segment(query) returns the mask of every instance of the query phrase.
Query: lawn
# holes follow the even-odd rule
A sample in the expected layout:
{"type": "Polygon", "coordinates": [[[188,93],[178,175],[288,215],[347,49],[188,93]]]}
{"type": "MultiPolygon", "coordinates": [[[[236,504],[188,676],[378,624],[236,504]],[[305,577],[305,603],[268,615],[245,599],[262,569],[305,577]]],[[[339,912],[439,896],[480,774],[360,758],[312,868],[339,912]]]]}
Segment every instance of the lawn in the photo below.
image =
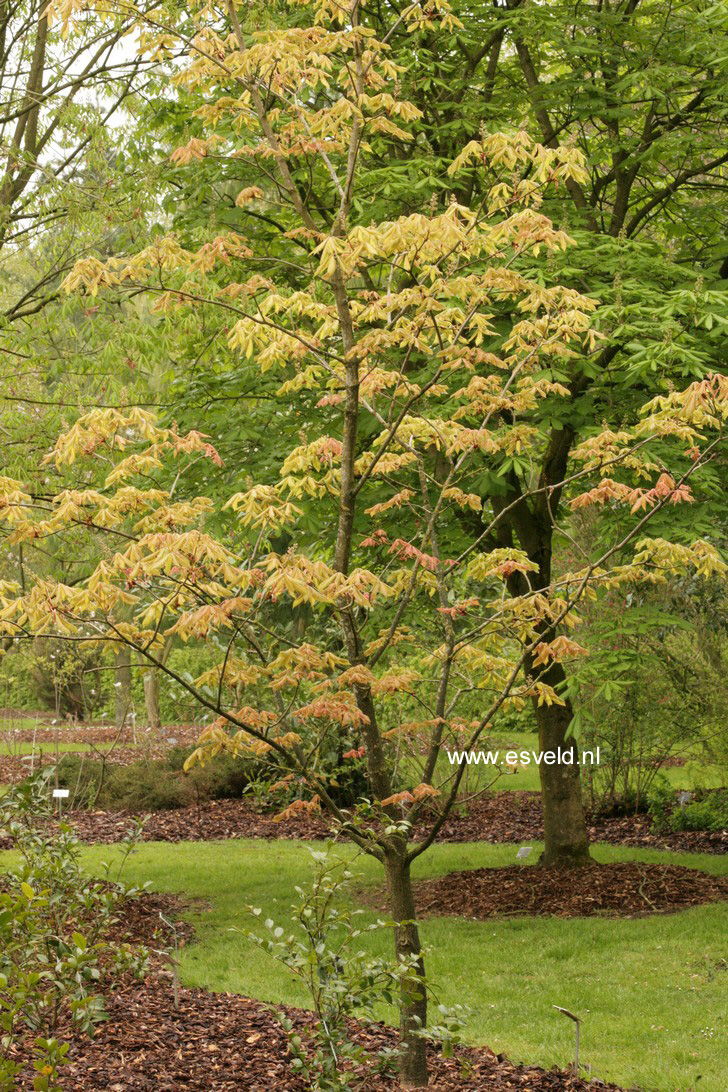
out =
{"type": "MultiPolygon", "coordinates": [[[[728,1024],[728,965],[725,940],[728,930],[728,903],[678,913],[632,920],[598,918],[569,920],[526,917],[479,922],[455,918],[425,920],[422,929],[424,943],[433,948],[427,967],[443,1004],[465,1003],[474,1009],[466,1037],[520,1061],[565,1066],[572,1058],[573,1026],[551,1007],[558,1003],[583,1017],[582,1055],[597,1077],[661,1092],[686,1092],[697,1084],[706,1092],[725,1089],[725,1035],[728,1024]]],[[[237,931],[252,923],[245,905],[261,906],[265,914],[285,925],[294,885],[306,883],[310,868],[305,842],[230,841],[223,843],[145,844],[127,865],[126,878],[151,881],[154,888],[208,901],[209,909],[192,915],[197,931],[196,942],[183,951],[181,973],[185,983],[222,991],[236,991],[273,1002],[306,1003],[282,969],[237,931]]],[[[438,875],[454,869],[512,864],[515,847],[478,844],[436,846],[417,866],[414,878],[438,875]]],[[[598,846],[594,855],[600,860],[639,860],[686,865],[717,873],[728,873],[728,860],[708,855],[671,854],[598,846]]],[[[359,858],[355,865],[361,890],[368,891],[368,901],[381,880],[376,863],[359,858]]],[[[90,869],[119,851],[112,847],[94,847],[83,851],[90,869]]],[[[390,939],[384,929],[370,943],[388,951],[390,939]]],[[[363,920],[373,920],[376,915],[368,910],[363,920]]]]}
{"type": "Polygon", "coordinates": [[[17,731],[30,731],[37,730],[41,731],[52,730],[47,721],[43,720],[39,720],[33,717],[14,718],[0,717],[0,733],[10,730],[17,731]]]}
{"type": "MultiPolygon", "coordinates": [[[[94,751],[109,751],[114,745],[108,742],[96,743],[92,748],[90,744],[79,742],[57,742],[51,737],[42,737],[38,736],[34,744],[32,741],[17,741],[9,742],[0,740],[0,755],[16,756],[42,752],[46,756],[57,753],[90,753],[94,751]]],[[[124,748],[130,748],[133,744],[124,744],[124,748]]]]}

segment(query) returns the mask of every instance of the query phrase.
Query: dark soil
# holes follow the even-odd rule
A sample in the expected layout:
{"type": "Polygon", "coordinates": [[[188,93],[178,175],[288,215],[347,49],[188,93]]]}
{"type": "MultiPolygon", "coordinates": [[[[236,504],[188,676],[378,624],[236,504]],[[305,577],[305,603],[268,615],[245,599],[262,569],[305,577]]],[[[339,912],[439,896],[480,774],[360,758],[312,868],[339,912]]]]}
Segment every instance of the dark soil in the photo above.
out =
{"type": "Polygon", "coordinates": [[[433,880],[423,881],[416,885],[416,903],[420,914],[463,916],[481,920],[499,915],[545,915],[566,918],[600,915],[631,917],[682,910],[706,903],[728,899],[728,876],[718,877],[696,870],[676,866],[625,862],[593,865],[567,871],[515,865],[509,867],[477,869],[453,872],[433,880]]]}
{"type": "MultiPolygon", "coordinates": [[[[262,814],[242,800],[222,800],[152,813],[145,828],[144,839],[177,842],[191,840],[221,840],[231,838],[275,838],[319,840],[328,837],[330,829],[324,817],[304,816],[276,823],[272,814],[262,814]]],[[[439,842],[462,842],[521,843],[543,839],[541,798],[538,793],[518,791],[492,793],[473,803],[467,815],[451,815],[438,835],[439,842]]],[[[588,821],[591,842],[684,852],[728,853],[728,831],[692,831],[657,833],[652,830],[647,815],[632,816],[588,821]]],[[[132,823],[132,813],[101,811],[74,811],[69,816],[83,841],[108,844],[120,841],[132,823]]],[[[0,849],[9,848],[9,843],[0,830],[0,849]]],[[[422,824],[414,833],[421,835],[427,830],[422,824]]]]}
{"type": "MultiPolygon", "coordinates": [[[[157,968],[144,983],[125,979],[105,998],[109,1020],[97,1027],[93,1040],[73,1032],[62,1037],[71,1043],[69,1062],[61,1071],[61,1086],[69,1092],[158,1092],[272,1092],[302,1092],[307,1086],[290,1071],[287,1039],[268,1005],[236,995],[180,988],[179,1009],[175,1010],[169,976],[157,968]]],[[[517,1065],[485,1048],[459,1048],[454,1059],[445,1060],[435,1048],[429,1049],[433,1092],[476,1092],[485,1088],[498,1092],[520,1088],[540,1092],[583,1092],[598,1085],[570,1076],[567,1072],[517,1065]]],[[[144,895],[129,903],[122,932],[126,938],[150,943],[155,939],[160,908],[167,918],[181,908],[178,900],[169,895],[144,895]]],[[[383,1048],[396,1047],[396,1032],[380,1023],[367,1026],[351,1024],[352,1036],[373,1055],[383,1048]]],[[[359,1067],[360,1092],[394,1092],[398,1087],[395,1077],[377,1072],[376,1063],[359,1067]]],[[[303,1037],[313,1018],[309,1012],[288,1008],[284,1009],[303,1037]]],[[[616,1084],[597,1084],[607,1092],[621,1092],[616,1084]]],[[[24,1074],[30,1087],[30,1069],[24,1074]]]]}

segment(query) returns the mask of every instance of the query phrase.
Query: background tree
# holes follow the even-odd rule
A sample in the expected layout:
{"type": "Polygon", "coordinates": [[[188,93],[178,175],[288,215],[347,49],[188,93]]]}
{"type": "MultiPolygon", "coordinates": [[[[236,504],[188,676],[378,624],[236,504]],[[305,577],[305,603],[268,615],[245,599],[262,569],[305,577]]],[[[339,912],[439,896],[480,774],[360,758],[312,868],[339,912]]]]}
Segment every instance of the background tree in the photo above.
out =
{"type": "Polygon", "coordinates": [[[3,1],[0,10],[0,253],[13,269],[16,286],[6,288],[3,311],[6,323],[36,314],[56,293],[59,278],[83,252],[72,232],[82,215],[101,202],[106,210],[127,197],[123,189],[118,193],[107,169],[113,146],[105,136],[134,91],[139,91],[149,65],[122,42],[130,27],[129,12],[100,20],[95,15],[78,17],[65,35],[50,25],[48,0],[24,0],[20,4],[3,1]],[[17,260],[31,238],[36,260],[17,260]]]}
{"type": "MultiPolygon", "coordinates": [[[[117,249],[134,247],[147,230],[150,215],[158,215],[158,187],[151,167],[153,138],[133,123],[145,94],[153,93],[155,63],[139,57],[125,36],[133,22],[129,12],[99,18],[93,13],[79,14],[65,33],[52,20],[46,0],[0,5],[0,349],[3,365],[0,393],[0,423],[6,472],[35,477],[35,494],[43,495],[42,454],[67,417],[93,405],[157,401],[159,393],[160,351],[151,323],[130,304],[99,309],[58,293],[62,277],[79,257],[89,252],[111,254],[117,249]]],[[[48,552],[41,541],[8,552],[0,559],[0,576],[23,579],[26,564],[71,583],[87,572],[83,553],[67,554],[59,540],[48,552]]],[[[42,643],[38,659],[23,676],[34,686],[37,704],[56,703],[42,643]]],[[[84,701],[76,694],[74,710],[87,709],[100,698],[96,665],[79,660],[77,685],[84,689],[84,701]]]]}

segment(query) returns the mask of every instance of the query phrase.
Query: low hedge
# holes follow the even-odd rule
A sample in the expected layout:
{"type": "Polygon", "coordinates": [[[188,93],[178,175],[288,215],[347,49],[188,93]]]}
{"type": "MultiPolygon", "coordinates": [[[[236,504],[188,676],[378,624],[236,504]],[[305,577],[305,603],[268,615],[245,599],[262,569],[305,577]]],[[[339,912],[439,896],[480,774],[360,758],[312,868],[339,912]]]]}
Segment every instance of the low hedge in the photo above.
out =
{"type": "Polygon", "coordinates": [[[70,790],[71,806],[135,811],[171,809],[213,799],[240,798],[255,778],[250,762],[222,754],[203,767],[196,763],[187,774],[183,769],[184,762],[194,748],[175,747],[161,760],[141,760],[125,766],[73,753],[62,756],[58,765],[58,785],[70,790]]]}

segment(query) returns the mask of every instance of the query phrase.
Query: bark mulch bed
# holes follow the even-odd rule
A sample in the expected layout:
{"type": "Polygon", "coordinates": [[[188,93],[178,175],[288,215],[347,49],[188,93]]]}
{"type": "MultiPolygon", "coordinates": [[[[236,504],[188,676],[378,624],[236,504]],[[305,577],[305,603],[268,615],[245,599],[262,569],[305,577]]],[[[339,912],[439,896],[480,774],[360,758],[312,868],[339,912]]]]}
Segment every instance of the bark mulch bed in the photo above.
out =
{"type": "Polygon", "coordinates": [[[678,911],[711,902],[728,899],[728,876],[714,876],[700,871],[677,866],[626,862],[591,865],[569,871],[516,866],[458,871],[416,884],[415,897],[419,912],[434,915],[454,915],[481,920],[500,915],[547,915],[565,918],[601,915],[631,917],[678,911]]]}
{"type": "MultiPolygon", "coordinates": [[[[68,1064],[61,1069],[60,1086],[69,1092],[165,1092],[272,1092],[304,1092],[306,1085],[291,1072],[286,1038],[269,1005],[234,994],[215,994],[199,989],[179,988],[179,1008],[175,1010],[169,977],[157,965],[144,983],[125,977],[104,1000],[109,1019],[96,1027],[93,1040],[65,1026],[58,1037],[71,1044],[68,1064]]],[[[513,1064],[503,1055],[497,1055],[488,1048],[459,1048],[454,1059],[444,1059],[434,1047],[428,1048],[434,1092],[477,1092],[485,1088],[494,1090],[521,1089],[537,1092],[581,1092],[598,1087],[609,1092],[622,1092],[617,1085],[575,1078],[565,1071],[513,1064]]],[[[116,937],[156,946],[160,911],[171,921],[185,905],[177,896],[146,893],[126,903],[124,918],[113,931],[116,937]]],[[[383,1024],[363,1025],[351,1023],[353,1038],[372,1054],[396,1047],[396,1032],[383,1024]]],[[[374,1063],[358,1068],[360,1092],[392,1092],[399,1087],[394,1076],[379,1073],[374,1063]]],[[[314,1019],[310,1012],[286,1007],[285,1012],[303,1034],[314,1019]]],[[[30,1055],[30,1042],[14,1055],[19,1062],[30,1055]]],[[[178,936],[190,936],[191,926],[177,922],[178,936]]],[[[29,1088],[32,1075],[29,1065],[21,1077],[29,1088]]],[[[163,939],[169,941],[169,928],[162,926],[163,939]]]]}
{"type": "MultiPolygon", "coordinates": [[[[150,813],[144,829],[143,840],[174,842],[220,840],[243,838],[326,839],[329,835],[329,827],[325,820],[313,818],[284,820],[279,823],[273,822],[273,815],[261,815],[244,802],[236,800],[222,800],[150,813]]],[[[134,814],[125,811],[77,810],[63,815],[72,825],[83,842],[98,844],[113,844],[122,840],[134,823],[134,814]]],[[[11,848],[10,839],[0,827],[0,850],[11,848]]]]}
{"type": "MultiPolygon", "coordinates": [[[[261,814],[243,800],[221,800],[151,813],[144,832],[144,839],[175,842],[253,838],[322,840],[329,837],[330,829],[324,817],[304,816],[275,823],[272,814],[261,814]]],[[[539,793],[516,791],[487,794],[471,804],[468,815],[451,814],[438,836],[440,842],[460,842],[521,843],[543,839],[541,799],[539,793]]],[[[652,830],[647,815],[632,816],[588,821],[591,842],[681,852],[728,853],[728,831],[690,831],[657,833],[652,830]]],[[[133,816],[130,812],[92,811],[78,810],[68,814],[82,841],[110,845],[121,840],[132,824],[133,816]]],[[[10,847],[0,829],[0,850],[10,847]]],[[[423,826],[414,832],[419,836],[427,829],[423,826]]]]}
{"type": "Polygon", "coordinates": [[[694,831],[656,832],[651,828],[650,819],[645,815],[587,821],[591,842],[604,842],[619,845],[667,850],[674,852],[707,853],[723,854],[728,853],[728,830],[710,831],[694,831]]]}
{"type": "Polygon", "coordinates": [[[176,933],[178,946],[182,947],[192,939],[194,932],[192,924],[180,918],[180,914],[187,910],[208,908],[208,904],[202,899],[185,899],[173,894],[150,892],[146,891],[124,901],[118,920],[112,927],[106,939],[119,943],[128,942],[146,945],[153,951],[157,948],[170,948],[173,944],[173,928],[176,933]]]}
{"type": "MultiPolygon", "coordinates": [[[[307,1086],[293,1075],[289,1065],[287,1040],[278,1022],[264,1004],[232,994],[214,995],[198,989],[180,989],[180,1009],[175,1012],[169,989],[157,978],[142,984],[129,985],[113,993],[106,1006],[111,1019],[99,1028],[93,1040],[74,1039],[70,1056],[72,1060],[63,1070],[62,1087],[79,1092],[104,1089],[108,1092],[146,1092],[164,1090],[179,1092],[302,1092],[307,1086]]],[[[516,1065],[486,1049],[458,1049],[456,1059],[446,1060],[434,1050],[430,1050],[431,1074],[430,1088],[437,1092],[474,1092],[522,1089],[537,1092],[581,1092],[596,1088],[618,1092],[618,1086],[576,1079],[563,1071],[516,1065]],[[460,1075],[463,1062],[470,1066],[467,1077],[460,1075]]],[[[356,1040],[372,1052],[396,1045],[395,1032],[379,1024],[356,1029],[356,1040]]],[[[372,1072],[374,1066],[361,1070],[361,1092],[391,1092],[399,1086],[394,1078],[372,1072]]],[[[310,1014],[288,1008],[286,1012],[301,1030],[311,1021],[310,1014]]]]}
{"type": "MultiPolygon", "coordinates": [[[[451,815],[438,836],[438,841],[453,842],[475,841],[502,842],[525,842],[543,839],[543,816],[541,798],[539,792],[517,791],[501,791],[485,794],[470,805],[467,815],[451,815]]],[[[642,848],[649,848],[679,852],[728,853],[728,831],[686,831],[658,833],[652,829],[649,815],[639,814],[615,818],[600,818],[586,816],[590,841],[642,848]]]]}
{"type": "MultiPolygon", "coordinates": [[[[323,817],[302,817],[275,823],[272,814],[262,814],[242,800],[220,800],[151,814],[145,829],[145,839],[176,842],[188,840],[221,840],[231,838],[276,838],[317,840],[329,837],[329,826],[323,817]]],[[[467,815],[452,814],[437,837],[440,842],[462,842],[521,843],[543,839],[543,828],[541,800],[538,793],[518,791],[487,794],[472,804],[467,815]]],[[[728,853],[728,831],[690,831],[658,833],[652,830],[647,815],[589,820],[590,841],[678,852],[728,853]]],[[[71,820],[83,841],[108,844],[120,841],[132,823],[131,812],[80,811],[70,812],[71,820]]],[[[8,847],[0,831],[0,849],[8,847]]],[[[416,836],[425,832],[423,827],[415,831],[416,836]]]]}

